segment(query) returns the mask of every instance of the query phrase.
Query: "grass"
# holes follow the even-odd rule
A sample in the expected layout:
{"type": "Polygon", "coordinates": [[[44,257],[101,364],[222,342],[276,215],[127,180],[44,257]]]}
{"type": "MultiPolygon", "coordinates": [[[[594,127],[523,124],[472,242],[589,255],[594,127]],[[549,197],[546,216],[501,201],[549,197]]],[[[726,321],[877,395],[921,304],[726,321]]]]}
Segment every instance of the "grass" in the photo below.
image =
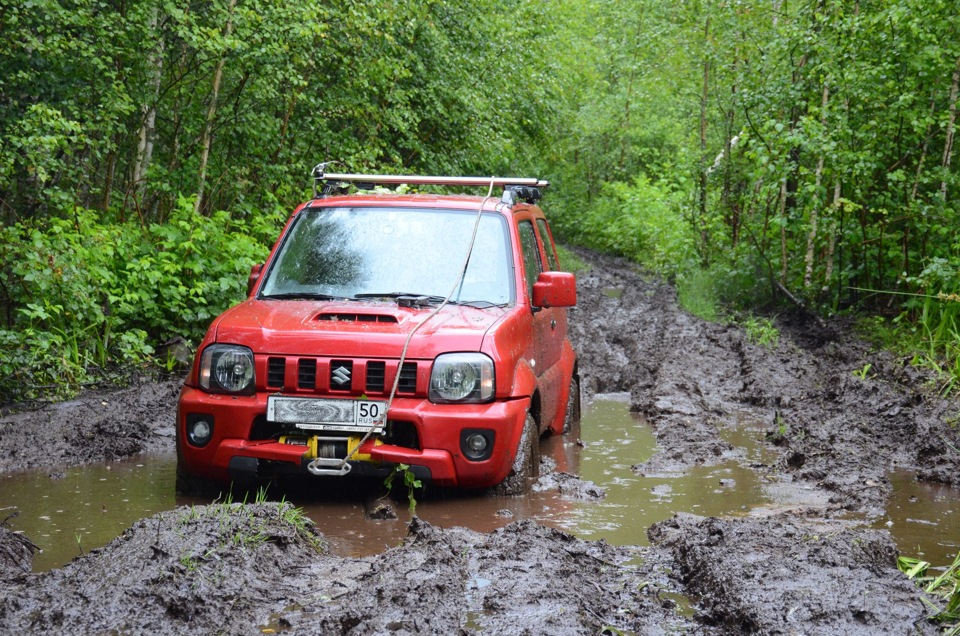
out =
{"type": "Polygon", "coordinates": [[[691,269],[679,275],[676,282],[679,304],[686,311],[702,319],[715,323],[720,317],[719,301],[717,295],[717,289],[716,282],[711,272],[700,269],[691,269]]]}
{"type": "Polygon", "coordinates": [[[748,340],[753,344],[765,347],[769,349],[775,349],[779,342],[780,332],[774,325],[772,319],[750,316],[740,322],[744,329],[748,340]]]}
{"type": "Polygon", "coordinates": [[[584,273],[590,270],[590,265],[581,259],[573,252],[569,249],[561,245],[557,244],[556,249],[562,270],[576,274],[584,273]]]}
{"type": "Polygon", "coordinates": [[[960,304],[951,295],[943,298],[933,297],[924,297],[923,305],[917,312],[913,320],[906,311],[892,320],[877,316],[862,318],[857,322],[856,329],[859,335],[876,346],[893,352],[909,360],[912,366],[929,370],[932,376],[931,388],[944,397],[956,394],[960,388],[960,304]]]}
{"type": "Polygon", "coordinates": [[[931,595],[933,599],[926,598],[922,599],[930,611],[929,620],[941,625],[946,636],[960,636],[960,552],[950,566],[938,576],[928,575],[930,563],[910,557],[899,557],[897,566],[907,577],[915,582],[926,594],[931,595]]]}

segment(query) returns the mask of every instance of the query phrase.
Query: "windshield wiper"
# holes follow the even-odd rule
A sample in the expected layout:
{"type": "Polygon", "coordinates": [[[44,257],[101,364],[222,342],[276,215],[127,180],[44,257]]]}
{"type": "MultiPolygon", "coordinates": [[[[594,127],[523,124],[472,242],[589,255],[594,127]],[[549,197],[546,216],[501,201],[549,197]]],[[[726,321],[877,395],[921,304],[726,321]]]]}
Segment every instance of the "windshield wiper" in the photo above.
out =
{"type": "MultiPolygon", "coordinates": [[[[419,306],[442,303],[446,298],[442,296],[402,292],[388,292],[384,293],[363,293],[354,295],[354,299],[381,298],[395,299],[400,306],[419,306]]],[[[448,304],[458,304],[457,301],[450,300],[448,304]]]]}
{"type": "Polygon", "coordinates": [[[506,307],[508,303],[496,303],[484,300],[470,300],[466,301],[460,301],[456,303],[460,305],[473,307],[479,309],[487,309],[495,307],[506,307]]]}
{"type": "Polygon", "coordinates": [[[301,292],[289,292],[266,295],[261,296],[262,299],[295,300],[354,300],[349,297],[319,293],[301,292]]]}

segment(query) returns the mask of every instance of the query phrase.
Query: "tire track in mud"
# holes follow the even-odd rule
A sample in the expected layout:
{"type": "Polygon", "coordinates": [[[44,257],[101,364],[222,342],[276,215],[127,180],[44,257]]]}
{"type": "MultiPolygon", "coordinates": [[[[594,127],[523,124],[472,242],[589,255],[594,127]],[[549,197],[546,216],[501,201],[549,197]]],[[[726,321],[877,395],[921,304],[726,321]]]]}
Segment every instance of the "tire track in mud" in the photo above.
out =
{"type": "Polygon", "coordinates": [[[767,441],[780,452],[778,471],[782,479],[800,481],[829,492],[833,509],[880,515],[891,487],[886,473],[892,466],[913,467],[921,478],[960,485],[960,428],[948,425],[960,416],[958,401],[942,399],[924,390],[922,376],[885,353],[876,353],[847,334],[843,324],[824,329],[799,314],[788,313],[775,320],[782,337],[773,349],[751,343],[739,326],[706,322],[680,311],[672,288],[636,273],[627,262],[583,253],[593,268],[578,280],[579,301],[571,330],[587,392],[623,391],[631,394],[633,410],[644,414],[656,433],[659,450],[639,471],[677,472],[694,465],[721,462],[734,449],[719,437],[720,429],[747,422],[768,427],[767,441]],[[853,373],[869,365],[873,375],[862,380],[853,373]],[[604,289],[624,289],[619,299],[604,295],[604,289]]]}
{"type": "Polygon", "coordinates": [[[824,496],[759,517],[725,520],[682,515],[653,526],[648,533],[655,544],[672,556],[679,581],[697,604],[697,619],[725,632],[834,634],[936,633],[924,620],[925,610],[918,591],[895,569],[896,549],[888,532],[855,528],[850,514],[871,517],[882,513],[891,489],[887,471],[894,466],[913,468],[921,478],[960,484],[960,433],[948,424],[960,413],[956,400],[944,400],[924,390],[922,376],[888,354],[874,352],[849,334],[849,326],[838,322],[824,330],[798,313],[775,317],[781,336],[775,348],[751,344],[740,327],[705,322],[681,312],[670,289],[636,274],[626,262],[585,253],[580,256],[593,266],[588,275],[580,277],[577,317],[590,327],[571,331],[584,368],[592,374],[590,388],[614,387],[631,393],[633,410],[644,414],[656,433],[658,450],[650,460],[633,468],[639,473],[682,472],[695,465],[717,463],[739,452],[719,436],[722,429],[747,423],[766,427],[765,442],[779,453],[779,461],[765,470],[765,479],[821,492],[824,496]],[[615,303],[602,295],[611,286],[626,290],[615,303]],[[873,375],[862,379],[853,374],[869,365],[873,375]],[[621,343],[625,333],[634,339],[627,348],[621,343]],[[612,360],[621,368],[603,366],[612,360]]]}

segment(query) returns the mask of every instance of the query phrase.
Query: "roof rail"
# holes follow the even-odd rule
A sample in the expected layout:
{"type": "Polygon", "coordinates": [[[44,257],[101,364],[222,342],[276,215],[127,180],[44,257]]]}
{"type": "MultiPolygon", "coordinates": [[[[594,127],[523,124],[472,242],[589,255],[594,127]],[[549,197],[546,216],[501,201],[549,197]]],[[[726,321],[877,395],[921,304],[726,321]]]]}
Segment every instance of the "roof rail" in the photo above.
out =
{"type": "Polygon", "coordinates": [[[319,194],[327,195],[342,191],[350,183],[361,189],[371,189],[377,185],[401,185],[399,184],[481,187],[491,185],[511,190],[521,186],[532,189],[549,187],[549,181],[533,178],[501,177],[461,177],[439,176],[366,174],[332,173],[325,172],[325,164],[320,164],[313,169],[315,197],[319,194]]]}

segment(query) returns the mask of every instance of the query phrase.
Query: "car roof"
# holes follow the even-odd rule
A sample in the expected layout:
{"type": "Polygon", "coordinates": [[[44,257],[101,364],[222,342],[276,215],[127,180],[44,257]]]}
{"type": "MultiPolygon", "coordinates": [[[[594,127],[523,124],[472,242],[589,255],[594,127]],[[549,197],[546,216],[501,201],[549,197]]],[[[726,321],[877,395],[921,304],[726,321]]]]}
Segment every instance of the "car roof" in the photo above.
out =
{"type": "MultiPolygon", "coordinates": [[[[354,194],[321,196],[305,203],[304,208],[342,207],[346,206],[369,207],[427,208],[440,209],[476,210],[484,199],[481,195],[460,195],[421,193],[409,194],[363,192],[354,194]]],[[[519,202],[512,205],[504,204],[499,196],[489,196],[484,206],[484,211],[509,211],[538,207],[533,205],[519,202]]]]}

